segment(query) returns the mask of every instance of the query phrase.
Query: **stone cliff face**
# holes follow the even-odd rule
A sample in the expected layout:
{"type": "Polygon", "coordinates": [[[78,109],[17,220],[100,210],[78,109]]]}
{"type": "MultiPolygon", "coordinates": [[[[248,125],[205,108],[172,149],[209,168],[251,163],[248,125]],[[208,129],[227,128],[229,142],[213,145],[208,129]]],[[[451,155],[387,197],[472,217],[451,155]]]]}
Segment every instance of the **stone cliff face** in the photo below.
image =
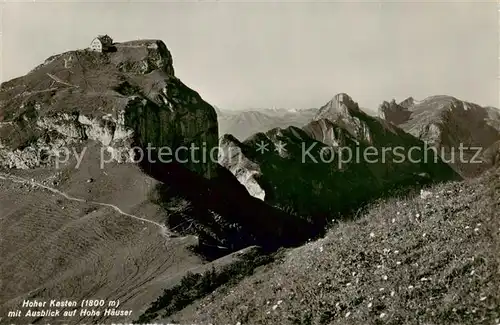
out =
{"type": "Polygon", "coordinates": [[[322,119],[311,122],[302,129],[312,138],[325,144],[332,147],[340,147],[352,143],[356,141],[349,132],[342,128],[337,126],[337,125],[328,119],[322,119]]]}
{"type": "Polygon", "coordinates": [[[100,53],[83,50],[72,51],[53,56],[24,76],[2,83],[0,91],[0,166],[11,168],[29,168],[50,164],[48,157],[53,157],[65,147],[84,144],[88,140],[101,143],[116,162],[132,161],[134,157],[131,147],[138,146],[144,150],[150,145],[153,159],[158,158],[158,149],[171,153],[161,159],[175,159],[175,151],[183,146],[198,148],[193,156],[186,150],[178,150],[178,158],[192,170],[211,178],[215,170],[214,163],[207,156],[201,157],[203,147],[206,152],[216,151],[218,139],[217,118],[214,109],[192,90],[175,77],[171,54],[163,42],[156,40],[142,40],[115,44],[113,50],[107,53],[100,53]]]}
{"type": "Polygon", "coordinates": [[[344,93],[335,95],[334,98],[321,108],[313,120],[319,120],[326,119],[338,125],[343,128],[356,138],[358,138],[368,142],[372,141],[368,126],[357,116],[361,111],[357,103],[353,101],[351,97],[344,93]]]}

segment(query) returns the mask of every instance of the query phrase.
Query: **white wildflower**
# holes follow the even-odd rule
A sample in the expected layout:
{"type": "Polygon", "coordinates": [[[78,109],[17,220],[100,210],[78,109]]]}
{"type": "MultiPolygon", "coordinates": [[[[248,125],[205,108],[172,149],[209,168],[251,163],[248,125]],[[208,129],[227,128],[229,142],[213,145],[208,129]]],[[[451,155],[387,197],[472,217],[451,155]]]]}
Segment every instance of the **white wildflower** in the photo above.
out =
{"type": "Polygon", "coordinates": [[[272,308],[274,310],[276,310],[278,306],[279,305],[273,305],[272,308]]]}
{"type": "Polygon", "coordinates": [[[346,319],[347,318],[350,316],[351,312],[347,312],[345,315],[346,319]]]}
{"type": "Polygon", "coordinates": [[[374,236],[376,235],[372,232],[368,235],[372,238],[376,237],[374,236]]]}
{"type": "Polygon", "coordinates": [[[387,280],[388,279],[387,275],[383,275],[383,278],[382,276],[383,280],[387,280]]]}
{"type": "Polygon", "coordinates": [[[386,315],[386,313],[381,313],[380,316],[380,318],[384,318],[386,315]]]}
{"type": "Polygon", "coordinates": [[[370,308],[372,307],[372,303],[370,303],[372,302],[368,303],[367,307],[370,308]]]}
{"type": "Polygon", "coordinates": [[[426,199],[432,196],[433,194],[433,193],[429,191],[421,190],[420,193],[420,198],[425,200],[426,199]]]}

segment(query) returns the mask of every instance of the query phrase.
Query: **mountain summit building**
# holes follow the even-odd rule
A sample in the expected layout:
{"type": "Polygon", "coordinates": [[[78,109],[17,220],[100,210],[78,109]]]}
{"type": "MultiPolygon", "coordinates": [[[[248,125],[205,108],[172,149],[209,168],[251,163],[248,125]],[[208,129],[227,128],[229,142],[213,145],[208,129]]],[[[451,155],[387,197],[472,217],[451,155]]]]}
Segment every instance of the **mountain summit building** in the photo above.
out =
{"type": "Polygon", "coordinates": [[[89,47],[91,51],[102,52],[104,52],[108,50],[112,47],[113,43],[113,41],[111,37],[107,35],[100,35],[95,38],[92,41],[89,47]]]}

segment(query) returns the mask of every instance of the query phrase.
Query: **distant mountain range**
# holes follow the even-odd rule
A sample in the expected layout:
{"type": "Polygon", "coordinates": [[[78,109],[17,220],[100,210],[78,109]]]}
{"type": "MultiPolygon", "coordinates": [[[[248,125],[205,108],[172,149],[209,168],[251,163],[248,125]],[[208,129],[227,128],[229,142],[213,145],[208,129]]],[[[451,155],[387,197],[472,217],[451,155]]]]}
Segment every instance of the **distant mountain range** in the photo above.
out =
{"type": "Polygon", "coordinates": [[[242,111],[233,111],[216,109],[218,117],[219,129],[219,136],[226,134],[230,134],[242,141],[254,134],[260,132],[264,132],[273,128],[293,126],[301,127],[309,122],[318,110],[313,108],[309,109],[291,109],[289,110],[280,108],[278,109],[265,109],[242,111]]]}
{"type": "MultiPolygon", "coordinates": [[[[285,128],[289,126],[302,127],[309,123],[319,110],[319,108],[293,109],[279,108],[266,108],[242,110],[225,110],[215,107],[217,113],[219,126],[219,136],[221,137],[226,134],[230,134],[242,142],[252,135],[259,132],[265,132],[274,128],[285,128]]],[[[369,115],[376,115],[376,111],[365,109],[361,109],[369,115]]]]}

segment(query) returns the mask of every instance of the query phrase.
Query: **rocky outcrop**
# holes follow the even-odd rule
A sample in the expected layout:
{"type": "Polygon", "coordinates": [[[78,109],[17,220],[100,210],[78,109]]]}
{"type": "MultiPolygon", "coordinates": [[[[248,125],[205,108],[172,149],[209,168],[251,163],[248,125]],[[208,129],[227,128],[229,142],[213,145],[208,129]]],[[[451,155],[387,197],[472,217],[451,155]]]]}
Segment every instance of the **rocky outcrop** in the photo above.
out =
{"type": "Polygon", "coordinates": [[[384,102],[379,109],[379,116],[389,122],[399,127],[437,149],[440,155],[464,176],[473,176],[489,167],[477,163],[476,150],[471,148],[480,148],[484,151],[500,138],[500,111],[492,107],[484,107],[449,96],[433,96],[417,102],[412,97],[398,104],[394,101],[390,103],[384,102]],[[463,158],[458,158],[462,151],[463,158]],[[460,149],[460,147],[470,148],[472,149],[460,149]]]}
{"type": "Polygon", "coordinates": [[[231,135],[224,135],[220,141],[220,147],[218,160],[221,165],[227,166],[230,172],[236,177],[239,182],[245,186],[250,195],[259,199],[264,200],[265,198],[265,192],[259,184],[257,179],[261,174],[260,168],[258,164],[252,161],[245,156],[241,148],[243,144],[231,135]]]}
{"type": "Polygon", "coordinates": [[[356,142],[355,138],[351,136],[351,134],[328,119],[323,119],[319,120],[313,121],[302,128],[307,134],[308,136],[329,146],[337,148],[356,142]]]}
{"type": "Polygon", "coordinates": [[[411,117],[411,113],[407,108],[412,106],[414,102],[413,99],[408,99],[399,104],[393,99],[391,102],[384,101],[378,108],[379,117],[392,123],[396,125],[399,125],[406,122],[411,117]]]}
{"type": "Polygon", "coordinates": [[[138,148],[145,154],[149,151],[151,159],[177,160],[185,163],[190,169],[211,178],[215,169],[215,159],[208,159],[207,153],[214,151],[213,156],[217,156],[218,131],[216,114],[213,108],[196,93],[175,77],[171,54],[161,40],[142,40],[114,44],[113,52],[99,53],[86,50],[71,51],[51,57],[25,76],[2,83],[0,91],[1,114],[0,119],[0,166],[11,168],[29,168],[51,164],[50,157],[56,157],[67,146],[84,145],[86,141],[97,141],[104,147],[112,159],[117,162],[130,162],[138,158],[138,148]],[[162,147],[164,153],[158,154],[162,147]]]}

